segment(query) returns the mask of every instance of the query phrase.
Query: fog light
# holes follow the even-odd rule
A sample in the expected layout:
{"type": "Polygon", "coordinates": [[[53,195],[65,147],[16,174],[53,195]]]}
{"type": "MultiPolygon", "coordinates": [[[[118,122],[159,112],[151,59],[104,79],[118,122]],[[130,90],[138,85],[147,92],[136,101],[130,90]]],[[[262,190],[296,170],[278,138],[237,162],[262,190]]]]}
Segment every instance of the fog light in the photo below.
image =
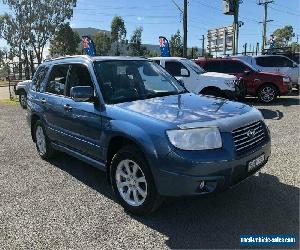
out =
{"type": "Polygon", "coordinates": [[[199,185],[199,189],[202,190],[203,189],[205,185],[205,181],[201,181],[199,185]]]}

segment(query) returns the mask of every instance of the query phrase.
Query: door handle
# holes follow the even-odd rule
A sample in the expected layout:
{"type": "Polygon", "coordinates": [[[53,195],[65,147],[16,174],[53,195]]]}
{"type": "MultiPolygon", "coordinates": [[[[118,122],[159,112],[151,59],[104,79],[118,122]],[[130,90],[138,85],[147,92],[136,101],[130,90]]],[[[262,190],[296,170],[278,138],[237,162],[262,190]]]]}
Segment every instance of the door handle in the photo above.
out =
{"type": "Polygon", "coordinates": [[[64,109],[67,111],[71,111],[72,109],[72,108],[69,104],[65,104],[67,105],[64,105],[64,109]]]}
{"type": "Polygon", "coordinates": [[[45,98],[43,98],[39,101],[43,104],[45,104],[47,102],[45,98]]]}

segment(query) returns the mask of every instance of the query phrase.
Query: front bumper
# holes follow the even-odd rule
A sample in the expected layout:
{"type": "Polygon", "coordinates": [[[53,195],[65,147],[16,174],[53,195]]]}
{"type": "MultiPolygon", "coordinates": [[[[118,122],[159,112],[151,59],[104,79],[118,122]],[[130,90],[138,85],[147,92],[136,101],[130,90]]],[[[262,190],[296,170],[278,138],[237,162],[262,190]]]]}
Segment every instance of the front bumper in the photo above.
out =
{"type": "Polygon", "coordinates": [[[266,164],[271,154],[271,146],[270,140],[253,152],[242,157],[231,160],[221,160],[208,162],[192,161],[185,159],[173,152],[170,153],[167,158],[168,164],[175,164],[172,166],[176,166],[176,172],[163,169],[159,169],[159,173],[157,173],[156,185],[159,193],[164,196],[180,196],[201,195],[215,192],[222,191],[242,181],[256,172],[266,164]],[[265,154],[265,162],[257,168],[252,171],[248,172],[247,166],[250,161],[262,155],[265,154]],[[203,188],[200,188],[200,183],[204,181],[205,185],[203,188]]]}

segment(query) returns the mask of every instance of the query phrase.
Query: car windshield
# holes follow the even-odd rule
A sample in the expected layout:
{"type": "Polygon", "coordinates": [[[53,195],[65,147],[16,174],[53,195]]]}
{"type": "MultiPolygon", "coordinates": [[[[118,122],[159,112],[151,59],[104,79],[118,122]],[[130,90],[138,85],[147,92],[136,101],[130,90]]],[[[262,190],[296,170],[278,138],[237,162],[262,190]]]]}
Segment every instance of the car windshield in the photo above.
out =
{"type": "Polygon", "coordinates": [[[109,104],[112,104],[130,101],[152,98],[161,96],[174,95],[186,92],[186,90],[171,76],[160,66],[153,62],[145,60],[114,60],[110,61],[95,61],[95,68],[105,102],[109,104]]]}
{"type": "Polygon", "coordinates": [[[202,74],[206,72],[205,70],[198,65],[192,61],[187,59],[184,59],[183,61],[185,65],[192,69],[192,70],[198,74],[202,74]]]}

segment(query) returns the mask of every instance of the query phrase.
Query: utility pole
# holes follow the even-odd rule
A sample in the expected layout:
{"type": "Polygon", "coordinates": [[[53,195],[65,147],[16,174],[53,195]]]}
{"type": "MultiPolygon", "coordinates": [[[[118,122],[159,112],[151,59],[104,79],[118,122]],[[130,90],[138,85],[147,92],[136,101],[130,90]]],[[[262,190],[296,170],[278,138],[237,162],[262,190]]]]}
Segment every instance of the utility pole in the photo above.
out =
{"type": "Polygon", "coordinates": [[[239,31],[239,8],[240,0],[234,0],[234,31],[233,48],[233,53],[234,55],[238,54],[238,47],[239,31]]]}
{"type": "Polygon", "coordinates": [[[188,16],[187,12],[188,4],[188,0],[184,0],[184,4],[183,17],[183,34],[184,32],[183,37],[183,57],[187,57],[187,31],[188,33],[187,28],[187,16],[188,16]]]}
{"type": "Polygon", "coordinates": [[[202,38],[198,40],[201,40],[202,42],[202,51],[201,56],[204,57],[205,51],[205,35],[202,35],[202,38]]]}
{"type": "Polygon", "coordinates": [[[262,41],[262,51],[264,51],[266,47],[267,41],[267,23],[270,22],[275,21],[273,20],[268,20],[268,5],[275,2],[273,1],[275,0],[259,0],[258,3],[258,5],[263,5],[264,7],[264,18],[263,22],[259,22],[263,24],[263,28],[262,41]]]}
{"type": "Polygon", "coordinates": [[[184,0],[184,5],[183,9],[174,1],[176,0],[171,0],[180,12],[182,14],[183,20],[183,57],[187,57],[187,37],[188,29],[187,31],[188,9],[188,0],[184,0]]]}

